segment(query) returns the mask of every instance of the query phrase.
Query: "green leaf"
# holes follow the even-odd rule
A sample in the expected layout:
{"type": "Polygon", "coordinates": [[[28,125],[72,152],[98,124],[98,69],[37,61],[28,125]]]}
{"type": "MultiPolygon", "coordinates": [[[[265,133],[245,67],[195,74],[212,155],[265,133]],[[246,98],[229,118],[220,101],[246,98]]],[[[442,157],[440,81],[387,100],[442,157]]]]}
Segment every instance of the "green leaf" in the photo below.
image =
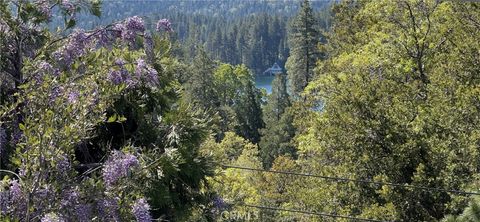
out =
{"type": "Polygon", "coordinates": [[[19,126],[20,130],[25,131],[26,128],[24,124],[22,123],[20,123],[19,126]]]}
{"type": "Polygon", "coordinates": [[[118,119],[118,122],[124,122],[128,119],[122,115],[122,117],[121,115],[118,119]]]}
{"type": "Polygon", "coordinates": [[[118,114],[113,114],[115,115],[110,116],[107,121],[109,123],[115,122],[116,121],[118,116],[116,115],[118,114]]]}

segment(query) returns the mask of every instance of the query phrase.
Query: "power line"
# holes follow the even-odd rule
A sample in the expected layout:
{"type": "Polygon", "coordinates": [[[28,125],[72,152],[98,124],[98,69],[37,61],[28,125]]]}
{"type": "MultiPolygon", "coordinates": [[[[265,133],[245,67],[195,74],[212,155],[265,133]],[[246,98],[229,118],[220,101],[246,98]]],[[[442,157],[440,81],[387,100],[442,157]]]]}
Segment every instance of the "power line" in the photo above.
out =
{"type": "Polygon", "coordinates": [[[348,219],[358,221],[380,222],[384,222],[386,221],[364,218],[360,218],[349,216],[339,215],[335,214],[331,214],[320,212],[302,211],[304,210],[289,209],[273,207],[263,206],[254,205],[246,204],[241,204],[241,206],[243,206],[253,208],[264,209],[268,210],[281,211],[297,213],[327,217],[337,218],[348,219]]]}
{"type": "Polygon", "coordinates": [[[420,189],[429,191],[444,192],[461,195],[480,195],[480,193],[476,192],[472,192],[455,190],[451,190],[439,188],[425,187],[426,186],[409,185],[396,183],[384,182],[379,182],[367,180],[362,180],[345,178],[329,176],[318,175],[301,173],[284,171],[270,170],[237,166],[220,164],[221,167],[225,168],[229,168],[245,170],[274,173],[280,174],[300,176],[308,177],[312,177],[335,181],[338,182],[350,182],[367,184],[384,185],[395,187],[411,188],[416,189],[420,189]]]}

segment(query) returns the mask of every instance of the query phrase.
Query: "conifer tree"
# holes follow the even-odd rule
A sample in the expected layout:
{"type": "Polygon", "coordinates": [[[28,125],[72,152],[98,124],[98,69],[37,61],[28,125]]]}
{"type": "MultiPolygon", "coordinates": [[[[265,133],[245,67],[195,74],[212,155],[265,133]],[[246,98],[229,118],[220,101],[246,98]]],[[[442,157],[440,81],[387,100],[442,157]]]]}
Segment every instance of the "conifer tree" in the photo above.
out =
{"type": "Polygon", "coordinates": [[[292,122],[292,115],[286,112],[288,107],[291,105],[287,91],[287,86],[285,74],[277,74],[272,83],[272,94],[269,95],[268,102],[264,109],[264,118],[266,127],[262,131],[262,137],[259,145],[260,149],[260,154],[265,168],[270,168],[272,163],[278,156],[288,154],[292,156],[295,155],[295,148],[290,142],[294,135],[295,131],[292,122]]]}
{"type": "Polygon", "coordinates": [[[317,22],[314,16],[314,13],[308,0],[304,0],[300,10],[296,17],[294,17],[291,23],[289,31],[288,41],[290,48],[290,55],[287,61],[286,66],[290,88],[293,98],[298,97],[299,95],[307,85],[313,78],[316,62],[319,57],[319,51],[317,47],[320,37],[320,33],[317,29],[317,22]]]}
{"type": "MultiPolygon", "coordinates": [[[[261,99],[261,95],[259,90],[255,86],[253,80],[250,80],[245,83],[244,88],[245,86],[244,92],[240,96],[238,105],[234,109],[239,123],[236,129],[237,134],[249,140],[253,143],[258,143],[260,139],[260,134],[259,130],[264,127],[264,123],[262,118],[261,99]]],[[[240,66],[241,69],[247,70],[245,66],[240,66]]]]}
{"type": "Polygon", "coordinates": [[[191,69],[191,76],[188,81],[185,88],[186,89],[186,93],[191,102],[197,105],[201,108],[206,109],[214,109],[219,106],[219,101],[217,93],[215,89],[213,78],[213,73],[215,68],[215,64],[208,56],[205,51],[200,49],[198,53],[193,62],[191,69]]]}

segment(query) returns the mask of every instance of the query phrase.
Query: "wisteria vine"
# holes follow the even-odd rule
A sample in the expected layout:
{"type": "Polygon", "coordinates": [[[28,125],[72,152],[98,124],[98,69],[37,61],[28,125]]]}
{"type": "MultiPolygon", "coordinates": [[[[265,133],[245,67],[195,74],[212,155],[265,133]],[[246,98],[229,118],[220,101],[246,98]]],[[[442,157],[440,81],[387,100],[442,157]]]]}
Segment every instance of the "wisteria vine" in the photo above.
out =
{"type": "MultiPolygon", "coordinates": [[[[75,156],[75,148],[90,136],[91,129],[106,119],[105,110],[113,104],[112,100],[128,90],[143,88],[155,89],[159,87],[159,72],[152,64],[154,60],[154,44],[151,31],[146,29],[144,21],[141,17],[135,16],[113,24],[90,31],[75,28],[69,35],[55,39],[47,34],[48,40],[39,45],[35,43],[19,45],[14,41],[8,41],[1,47],[5,48],[8,56],[24,52],[24,57],[18,60],[22,67],[8,71],[16,83],[18,97],[15,102],[17,115],[3,123],[4,119],[0,118],[0,154],[2,160],[7,145],[16,149],[12,161],[13,165],[17,166],[18,178],[7,175],[0,182],[0,219],[7,219],[23,221],[90,221],[94,218],[104,221],[134,220],[141,221],[152,221],[149,204],[140,192],[134,191],[135,183],[127,179],[140,170],[143,163],[139,158],[136,147],[119,147],[107,153],[102,164],[97,168],[80,171],[76,168],[79,164],[75,156]],[[125,56],[115,57],[116,52],[125,56]],[[100,56],[102,63],[97,63],[100,56]]],[[[41,23],[48,23],[57,12],[64,16],[68,27],[76,21],[76,17],[85,6],[98,7],[94,4],[84,0],[35,0],[31,1],[11,1],[12,5],[18,10],[32,8],[31,19],[15,27],[13,22],[0,22],[0,30],[6,33],[5,40],[15,39],[19,34],[12,31],[19,27],[29,31],[19,33],[26,35],[40,33],[41,23]],[[28,24],[33,21],[34,25],[28,24]]],[[[166,18],[157,22],[156,32],[173,32],[171,24],[166,18]]]]}

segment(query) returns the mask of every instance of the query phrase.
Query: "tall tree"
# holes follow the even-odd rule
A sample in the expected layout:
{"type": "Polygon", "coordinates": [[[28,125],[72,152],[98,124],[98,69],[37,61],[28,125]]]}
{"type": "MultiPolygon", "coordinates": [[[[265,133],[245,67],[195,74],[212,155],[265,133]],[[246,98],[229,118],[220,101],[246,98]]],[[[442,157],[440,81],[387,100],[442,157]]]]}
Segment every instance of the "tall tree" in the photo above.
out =
{"type": "Polygon", "coordinates": [[[272,83],[272,92],[268,98],[267,104],[264,108],[264,114],[265,128],[261,130],[262,136],[259,146],[260,148],[260,153],[263,163],[264,168],[270,168],[273,162],[278,156],[288,154],[291,156],[295,156],[295,147],[290,143],[295,133],[295,129],[293,125],[293,116],[286,112],[288,107],[291,105],[287,91],[287,87],[286,76],[283,74],[277,74],[272,83]]]}
{"type": "Polygon", "coordinates": [[[299,95],[313,78],[314,74],[314,68],[318,59],[320,54],[318,49],[318,45],[320,37],[320,33],[317,27],[317,22],[312,9],[308,0],[304,0],[301,4],[301,8],[298,14],[293,19],[289,28],[288,42],[290,47],[290,55],[287,60],[286,66],[291,93],[294,98],[298,98],[299,95]]]}
{"type": "Polygon", "coordinates": [[[213,75],[215,68],[215,64],[208,56],[204,50],[197,50],[199,51],[197,55],[194,60],[190,70],[191,76],[188,81],[185,87],[187,96],[190,100],[192,102],[200,107],[200,108],[214,110],[220,105],[219,99],[215,88],[213,75]]]}
{"type": "MultiPolygon", "coordinates": [[[[234,107],[235,111],[239,124],[236,128],[237,134],[249,140],[255,144],[259,142],[260,138],[260,134],[259,130],[264,127],[264,123],[262,119],[261,99],[261,95],[260,90],[256,88],[252,77],[244,82],[243,88],[244,86],[243,92],[239,96],[239,103],[234,107]]],[[[239,66],[236,71],[239,72],[250,72],[245,66],[239,66]]]]}
{"type": "Polygon", "coordinates": [[[206,86],[213,87],[212,92],[216,94],[211,98],[216,100],[216,106],[212,108],[220,118],[218,125],[219,130],[217,139],[222,139],[225,131],[235,131],[238,135],[256,144],[259,140],[259,129],[263,128],[262,112],[261,107],[261,92],[255,87],[253,76],[249,69],[244,65],[233,66],[228,64],[220,64],[214,71],[211,85],[206,86]]]}

